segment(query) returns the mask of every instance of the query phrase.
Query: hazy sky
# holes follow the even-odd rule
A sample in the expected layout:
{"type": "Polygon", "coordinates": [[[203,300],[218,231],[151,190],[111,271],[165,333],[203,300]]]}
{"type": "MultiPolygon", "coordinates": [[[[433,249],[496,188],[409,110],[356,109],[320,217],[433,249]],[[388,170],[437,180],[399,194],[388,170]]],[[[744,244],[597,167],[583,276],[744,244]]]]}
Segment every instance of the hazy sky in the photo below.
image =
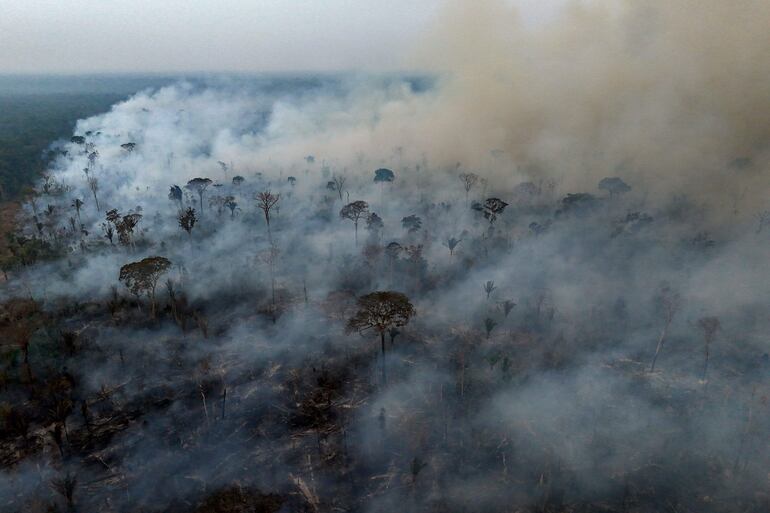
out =
{"type": "MultiPolygon", "coordinates": [[[[65,72],[245,70],[403,69],[412,50],[432,26],[443,5],[452,0],[21,0],[0,0],[0,72],[65,72]]],[[[529,17],[538,17],[550,10],[550,5],[560,0],[504,0],[524,5],[529,17]]]]}

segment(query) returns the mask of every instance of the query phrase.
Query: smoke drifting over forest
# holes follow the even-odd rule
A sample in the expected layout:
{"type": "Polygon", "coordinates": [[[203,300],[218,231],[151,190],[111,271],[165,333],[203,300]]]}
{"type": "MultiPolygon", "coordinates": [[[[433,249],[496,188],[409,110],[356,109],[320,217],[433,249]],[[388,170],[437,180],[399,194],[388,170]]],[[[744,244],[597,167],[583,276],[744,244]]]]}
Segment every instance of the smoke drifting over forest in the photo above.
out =
{"type": "Polygon", "coordinates": [[[453,2],[415,57],[441,71],[412,76],[378,75],[207,77],[140,92],[101,115],[79,121],[72,139],[55,145],[60,155],[26,204],[2,267],[8,278],[0,292],[3,346],[0,505],[9,511],[312,511],[757,512],[770,509],[768,387],[770,379],[767,253],[770,221],[766,196],[770,153],[770,5],[759,1],[654,1],[570,3],[553,21],[525,26],[502,1],[453,2]],[[367,300],[386,300],[402,321],[365,329],[360,320],[367,300]]]}
{"type": "Polygon", "coordinates": [[[423,143],[419,147],[434,149],[436,158],[494,168],[506,180],[512,168],[533,179],[542,174],[564,180],[567,187],[580,187],[617,172],[657,191],[683,188],[718,200],[732,194],[760,202],[767,183],[770,94],[770,61],[766,57],[770,36],[766,29],[770,16],[770,5],[760,0],[729,2],[710,0],[703,2],[650,0],[570,3],[554,21],[528,28],[505,2],[483,0],[479,2],[455,2],[430,39],[427,61],[452,72],[452,81],[423,123],[409,123],[410,135],[423,143]],[[489,150],[503,150],[498,162],[489,162],[489,150]]]}

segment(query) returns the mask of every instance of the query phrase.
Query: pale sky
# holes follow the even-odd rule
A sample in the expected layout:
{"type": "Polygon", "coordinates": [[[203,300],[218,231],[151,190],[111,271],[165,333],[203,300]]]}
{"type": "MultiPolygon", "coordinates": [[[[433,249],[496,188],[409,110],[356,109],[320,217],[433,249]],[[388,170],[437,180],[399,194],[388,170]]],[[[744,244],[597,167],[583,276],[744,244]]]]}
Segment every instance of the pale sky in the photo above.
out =
{"type": "MultiPolygon", "coordinates": [[[[411,51],[423,38],[447,0],[0,0],[0,73],[39,72],[201,71],[346,70],[358,69],[379,70],[403,69],[411,51]]],[[[536,18],[549,12],[557,0],[505,0],[523,5],[526,15],[536,18]]]]}

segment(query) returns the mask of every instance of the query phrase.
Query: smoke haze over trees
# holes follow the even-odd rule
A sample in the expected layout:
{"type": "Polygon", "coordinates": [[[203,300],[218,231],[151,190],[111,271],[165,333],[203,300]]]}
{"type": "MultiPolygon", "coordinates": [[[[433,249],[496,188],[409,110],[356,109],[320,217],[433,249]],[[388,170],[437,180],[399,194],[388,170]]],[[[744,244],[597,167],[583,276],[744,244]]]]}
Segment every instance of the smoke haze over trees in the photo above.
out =
{"type": "Polygon", "coordinates": [[[762,512],[770,509],[770,410],[770,332],[767,216],[770,148],[770,62],[766,57],[770,8],[762,1],[660,1],[572,4],[542,27],[520,26],[504,1],[451,2],[418,54],[434,55],[439,72],[405,75],[360,74],[193,77],[136,94],[101,114],[80,120],[26,201],[4,258],[0,313],[0,509],[11,511],[515,511],[538,512],[762,512]]]}

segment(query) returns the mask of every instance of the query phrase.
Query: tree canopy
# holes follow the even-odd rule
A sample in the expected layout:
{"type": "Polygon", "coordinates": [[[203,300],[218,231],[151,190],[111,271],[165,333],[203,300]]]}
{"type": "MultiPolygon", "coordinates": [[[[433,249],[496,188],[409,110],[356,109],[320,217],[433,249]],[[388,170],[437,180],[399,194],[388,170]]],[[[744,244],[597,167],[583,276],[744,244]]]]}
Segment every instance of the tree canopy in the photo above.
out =
{"type": "Polygon", "coordinates": [[[378,291],[360,297],[357,302],[358,312],[347,322],[347,329],[351,332],[355,331],[360,332],[373,329],[379,333],[383,333],[391,328],[405,326],[416,313],[415,309],[405,294],[393,291],[378,291]]]}
{"type": "Polygon", "coordinates": [[[134,295],[139,296],[146,293],[152,304],[152,311],[153,317],[155,312],[155,291],[157,283],[160,277],[167,272],[171,266],[171,262],[164,257],[156,256],[152,256],[143,259],[139,261],[130,263],[121,267],[119,275],[119,279],[134,295]]]}
{"type": "Polygon", "coordinates": [[[393,171],[389,169],[385,168],[381,168],[376,170],[375,171],[374,182],[378,183],[387,182],[391,182],[395,180],[395,175],[393,171]]]}

